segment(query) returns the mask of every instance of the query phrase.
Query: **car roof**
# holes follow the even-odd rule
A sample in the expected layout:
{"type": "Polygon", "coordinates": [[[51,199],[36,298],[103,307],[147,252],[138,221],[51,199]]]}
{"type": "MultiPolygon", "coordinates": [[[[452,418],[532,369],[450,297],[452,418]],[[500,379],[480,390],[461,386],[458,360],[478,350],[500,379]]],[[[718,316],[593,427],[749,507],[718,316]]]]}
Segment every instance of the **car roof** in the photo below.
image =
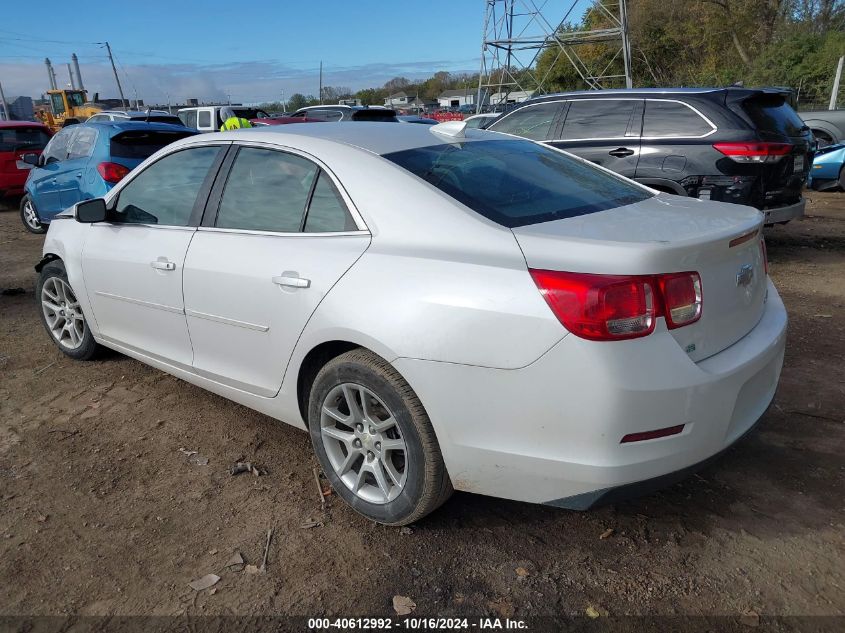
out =
{"type": "Polygon", "coordinates": [[[561,92],[538,95],[517,105],[517,107],[525,103],[532,103],[550,99],[566,97],[600,98],[604,96],[677,95],[693,96],[698,95],[712,95],[718,93],[730,93],[746,95],[761,93],[783,95],[788,93],[787,89],[774,87],[752,88],[737,86],[727,87],[710,87],[650,88],[612,89],[561,92]]]}
{"type": "MultiPolygon", "coordinates": [[[[95,114],[124,115],[130,117],[143,117],[147,116],[147,110],[104,110],[95,114]]],[[[175,116],[177,115],[171,115],[167,112],[162,110],[150,110],[150,114],[159,116],[164,115],[175,116]]]]}
{"type": "Polygon", "coordinates": [[[0,127],[8,128],[17,127],[37,127],[47,129],[47,126],[40,122],[25,121],[9,120],[0,120],[0,127]]]}
{"type": "Polygon", "coordinates": [[[191,129],[180,125],[167,123],[126,120],[127,121],[90,121],[78,124],[78,126],[87,127],[95,127],[98,129],[108,128],[112,135],[127,131],[143,130],[152,131],[177,131],[184,132],[186,131],[192,134],[198,133],[191,129]]]}
{"type": "Polygon", "coordinates": [[[328,125],[316,122],[290,125],[262,126],[219,133],[207,133],[192,141],[197,143],[202,142],[230,140],[265,143],[283,146],[290,144],[301,149],[319,144],[334,143],[356,147],[380,155],[406,150],[449,143],[462,143],[495,138],[520,142],[532,142],[507,135],[467,128],[464,137],[454,137],[438,133],[436,125],[398,125],[394,122],[339,122],[328,125]]]}

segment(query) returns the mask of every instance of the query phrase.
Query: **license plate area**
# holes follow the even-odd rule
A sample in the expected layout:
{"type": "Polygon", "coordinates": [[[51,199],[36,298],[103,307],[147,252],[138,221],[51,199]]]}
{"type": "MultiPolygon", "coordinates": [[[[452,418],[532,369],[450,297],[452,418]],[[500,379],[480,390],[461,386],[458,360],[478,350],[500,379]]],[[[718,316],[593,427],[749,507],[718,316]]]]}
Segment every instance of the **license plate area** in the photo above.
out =
{"type": "Polygon", "coordinates": [[[804,168],[804,155],[798,155],[793,157],[793,173],[799,173],[803,172],[804,168]]]}

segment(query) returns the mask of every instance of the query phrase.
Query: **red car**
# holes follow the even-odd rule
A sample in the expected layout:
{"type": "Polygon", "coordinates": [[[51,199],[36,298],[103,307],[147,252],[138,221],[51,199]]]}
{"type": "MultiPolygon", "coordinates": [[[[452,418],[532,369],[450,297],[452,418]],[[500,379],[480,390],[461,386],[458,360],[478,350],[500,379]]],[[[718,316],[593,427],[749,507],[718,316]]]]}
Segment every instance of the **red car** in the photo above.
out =
{"type": "Polygon", "coordinates": [[[30,153],[40,154],[50,139],[51,135],[50,131],[44,124],[25,121],[0,121],[0,199],[8,195],[18,195],[23,194],[23,187],[32,166],[23,162],[23,155],[30,153]]]}

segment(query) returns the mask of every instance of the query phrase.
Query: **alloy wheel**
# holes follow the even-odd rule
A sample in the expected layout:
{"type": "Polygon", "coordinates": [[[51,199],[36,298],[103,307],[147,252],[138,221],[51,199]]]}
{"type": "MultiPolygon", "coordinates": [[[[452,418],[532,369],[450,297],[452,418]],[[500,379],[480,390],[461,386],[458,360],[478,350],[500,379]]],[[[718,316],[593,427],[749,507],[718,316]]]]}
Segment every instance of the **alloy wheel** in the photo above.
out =
{"type": "Polygon", "coordinates": [[[58,277],[49,277],[43,284],[40,297],[43,312],[47,326],[55,340],[63,347],[69,350],[75,350],[81,346],[84,338],[86,325],[78,300],[67,282],[58,277]]]}
{"type": "Polygon", "coordinates": [[[24,221],[32,230],[38,231],[44,228],[39,220],[33,204],[31,200],[27,199],[24,203],[23,214],[24,221]]]}
{"type": "Polygon", "coordinates": [[[403,491],[407,478],[409,457],[407,447],[393,414],[379,397],[370,389],[354,383],[343,383],[330,390],[321,406],[321,438],[329,460],[339,479],[358,497],[372,504],[385,504],[391,502],[403,491]]]}

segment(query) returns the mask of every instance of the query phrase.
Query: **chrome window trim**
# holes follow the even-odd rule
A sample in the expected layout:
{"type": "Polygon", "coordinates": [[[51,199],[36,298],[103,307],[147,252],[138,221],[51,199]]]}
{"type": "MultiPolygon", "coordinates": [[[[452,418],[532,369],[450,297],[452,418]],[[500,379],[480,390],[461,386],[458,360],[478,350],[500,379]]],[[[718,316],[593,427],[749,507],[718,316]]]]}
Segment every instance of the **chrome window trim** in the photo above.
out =
{"type": "MultiPolygon", "coordinates": [[[[268,231],[254,231],[257,233],[279,235],[333,235],[338,234],[343,235],[364,233],[369,234],[370,232],[360,213],[348,193],[332,170],[320,159],[312,154],[299,149],[280,144],[255,141],[236,141],[232,143],[238,147],[252,147],[285,152],[299,156],[315,164],[329,176],[344,202],[358,229],[357,231],[328,232],[320,233],[307,233],[303,232],[287,233],[268,231]]],[[[242,231],[239,229],[231,229],[229,230],[242,231]]]]}
{"type": "Polygon", "coordinates": [[[193,232],[198,228],[194,226],[186,226],[142,223],[122,222],[110,222],[109,221],[92,223],[91,226],[126,227],[137,227],[153,229],[188,231],[193,232]]]}
{"type": "MultiPolygon", "coordinates": [[[[594,137],[575,139],[560,138],[537,141],[543,143],[566,142],[570,143],[594,141],[629,141],[633,139],[646,140],[685,139],[701,139],[710,136],[718,131],[718,126],[695,107],[683,101],[676,99],[668,99],[645,97],[635,97],[609,96],[580,99],[555,99],[528,105],[512,111],[496,121],[496,123],[505,119],[515,113],[528,108],[549,103],[555,103],[579,101],[602,100],[658,101],[678,103],[692,110],[711,127],[711,131],[702,135],[694,136],[687,135],[681,136],[646,136],[636,135],[632,136],[594,137]]],[[[487,130],[520,138],[525,138],[505,132],[499,132],[492,126],[487,130]]]]}
{"type": "Polygon", "coordinates": [[[269,231],[249,229],[226,228],[218,227],[201,227],[197,227],[197,231],[206,232],[213,232],[252,235],[299,238],[330,237],[357,236],[369,236],[372,234],[367,230],[344,231],[332,232],[289,232],[269,231]]]}

